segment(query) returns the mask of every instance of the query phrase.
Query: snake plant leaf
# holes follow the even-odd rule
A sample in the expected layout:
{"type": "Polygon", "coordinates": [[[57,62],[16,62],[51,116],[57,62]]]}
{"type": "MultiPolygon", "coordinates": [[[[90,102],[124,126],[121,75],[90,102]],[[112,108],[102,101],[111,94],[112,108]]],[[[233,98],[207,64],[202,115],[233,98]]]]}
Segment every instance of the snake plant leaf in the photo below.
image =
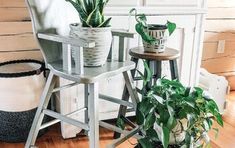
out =
{"type": "Polygon", "coordinates": [[[108,2],[110,0],[99,0],[98,3],[99,9],[101,10],[99,10],[102,15],[103,13],[104,7],[108,2]]]}
{"type": "Polygon", "coordinates": [[[176,24],[169,21],[167,21],[167,27],[169,32],[169,36],[170,35],[174,32],[176,28],[176,24]]]}
{"type": "Polygon", "coordinates": [[[83,0],[84,6],[85,9],[87,14],[89,14],[94,10],[95,6],[93,3],[93,1],[87,0],[83,0]]]}
{"type": "Polygon", "coordinates": [[[102,19],[102,15],[101,15],[98,7],[96,7],[89,15],[86,21],[87,24],[91,27],[95,27],[99,26],[100,23],[101,25],[102,19]]]}
{"type": "Polygon", "coordinates": [[[83,23],[84,19],[85,21],[86,19],[88,16],[88,15],[85,10],[83,6],[83,5],[80,0],[77,0],[77,2],[75,2],[72,0],[66,0],[66,1],[71,3],[77,11],[79,13],[80,19],[83,23]]]}
{"type": "Polygon", "coordinates": [[[111,19],[111,17],[107,19],[101,23],[98,27],[108,27],[110,23],[111,19]]]}

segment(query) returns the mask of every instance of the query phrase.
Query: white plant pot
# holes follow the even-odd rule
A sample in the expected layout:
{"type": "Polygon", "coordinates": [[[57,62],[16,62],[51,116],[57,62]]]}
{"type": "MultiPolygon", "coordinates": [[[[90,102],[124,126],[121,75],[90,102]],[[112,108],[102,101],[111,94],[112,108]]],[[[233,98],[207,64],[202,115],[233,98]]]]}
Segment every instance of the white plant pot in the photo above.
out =
{"type": "Polygon", "coordinates": [[[154,44],[146,43],[148,42],[143,41],[144,49],[147,52],[160,53],[165,51],[167,39],[168,37],[168,32],[166,27],[162,25],[158,26],[160,25],[149,25],[153,27],[151,27],[146,30],[149,35],[153,37],[157,40],[154,44]]]}
{"type": "MultiPolygon", "coordinates": [[[[187,128],[187,119],[181,119],[183,120],[178,120],[177,123],[177,125],[171,130],[170,135],[169,144],[172,145],[177,144],[181,142],[185,139],[186,132],[185,132],[187,128]]],[[[156,125],[155,123],[154,128],[160,137],[161,135],[162,137],[162,132],[161,128],[157,123],[156,125]]]]}
{"type": "Polygon", "coordinates": [[[71,24],[70,27],[70,34],[72,37],[79,38],[90,41],[91,42],[95,42],[95,47],[93,48],[84,48],[83,52],[84,56],[84,66],[100,66],[104,65],[107,59],[110,49],[112,40],[111,27],[96,28],[82,27],[81,25],[77,24],[71,24]]]}

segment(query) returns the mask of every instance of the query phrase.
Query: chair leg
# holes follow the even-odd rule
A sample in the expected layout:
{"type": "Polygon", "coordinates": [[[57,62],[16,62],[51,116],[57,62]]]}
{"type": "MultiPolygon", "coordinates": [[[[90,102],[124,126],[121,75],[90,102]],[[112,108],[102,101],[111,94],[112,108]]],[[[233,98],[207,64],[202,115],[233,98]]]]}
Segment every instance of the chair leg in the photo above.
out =
{"type": "Polygon", "coordinates": [[[178,71],[177,60],[176,59],[174,60],[170,60],[170,66],[171,76],[172,80],[177,79],[179,79],[178,71]]]}
{"type": "MultiPolygon", "coordinates": [[[[84,121],[87,125],[89,121],[88,116],[88,101],[89,97],[88,99],[89,95],[89,88],[88,84],[85,84],[85,91],[84,95],[85,93],[84,103],[84,107],[87,108],[84,112],[84,121]]],[[[85,130],[85,134],[88,136],[87,130],[86,132],[85,130]]]]}
{"type": "Polygon", "coordinates": [[[34,118],[33,123],[30,130],[27,141],[26,140],[25,148],[33,147],[35,143],[39,130],[40,127],[44,117],[43,109],[46,109],[48,105],[52,92],[53,89],[55,85],[56,81],[56,77],[51,71],[50,73],[47,82],[42,94],[38,108],[34,118]]]}
{"type": "Polygon", "coordinates": [[[94,83],[92,84],[88,84],[88,116],[89,132],[88,131],[89,139],[89,147],[92,148],[98,148],[99,146],[99,111],[98,107],[99,105],[98,98],[99,100],[98,91],[98,83],[94,83]]]}
{"type": "MultiPolygon", "coordinates": [[[[121,116],[124,117],[126,116],[127,106],[120,105],[119,111],[118,113],[118,117],[116,118],[120,118],[121,116]]],[[[129,93],[126,85],[125,84],[124,89],[122,95],[122,100],[125,101],[129,101],[130,94],[129,93]]],[[[136,68],[138,64],[138,59],[133,57],[132,56],[131,61],[135,62],[136,67],[135,68],[135,69],[131,70],[132,79],[133,78],[134,78],[136,71],[136,68]]],[[[116,132],[114,132],[114,134],[113,138],[116,139],[120,137],[121,135],[120,133],[116,132]]]]}

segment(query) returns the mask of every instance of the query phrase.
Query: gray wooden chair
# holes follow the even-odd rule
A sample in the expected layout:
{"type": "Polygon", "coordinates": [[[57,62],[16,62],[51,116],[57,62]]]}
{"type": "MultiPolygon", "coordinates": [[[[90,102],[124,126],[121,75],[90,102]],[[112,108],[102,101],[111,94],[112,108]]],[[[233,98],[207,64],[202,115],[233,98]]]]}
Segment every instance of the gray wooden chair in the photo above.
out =
{"type": "Polygon", "coordinates": [[[58,15],[58,11],[65,12],[69,10],[64,7],[68,5],[64,0],[47,0],[47,4],[43,5],[40,0],[25,0],[29,9],[33,26],[33,30],[35,37],[42,52],[47,67],[50,71],[35,117],[25,146],[27,148],[34,146],[39,130],[43,129],[61,121],[80,127],[85,130],[88,131],[90,148],[95,148],[99,147],[99,125],[116,131],[125,134],[121,139],[116,140],[112,146],[118,145],[128,137],[132,135],[133,131],[136,133],[136,129],[130,132],[122,130],[114,126],[99,120],[99,104],[98,100],[99,98],[135,109],[138,98],[135,88],[133,85],[133,81],[128,71],[129,71],[135,68],[135,63],[124,60],[124,38],[132,38],[133,34],[131,33],[114,31],[112,32],[113,36],[118,36],[120,41],[119,46],[119,60],[116,61],[112,60],[112,54],[113,50],[111,49],[108,60],[104,66],[100,67],[92,67],[94,68],[83,67],[82,63],[82,47],[92,47],[96,45],[93,43],[72,37],[58,35],[59,26],[58,24],[62,23],[61,20],[67,20],[66,15],[58,15]],[[66,115],[62,115],[47,108],[49,102],[52,94],[61,90],[77,85],[82,83],[85,84],[85,107],[66,115]],[[98,86],[99,81],[105,78],[114,76],[121,73],[123,74],[127,88],[132,99],[132,103],[108,96],[99,93],[98,86]],[[73,83],[56,88],[54,87],[58,76],[68,80],[73,81],[73,83]],[[85,123],[73,119],[68,117],[83,111],[85,114],[85,123]],[[42,125],[42,121],[45,115],[52,117],[56,119],[42,125]],[[46,24],[45,21],[48,21],[48,16],[62,17],[56,21],[58,19],[53,19],[51,23],[50,22],[46,24]],[[72,60],[71,55],[71,45],[75,50],[75,55],[76,59],[72,60]],[[56,9],[49,9],[50,5],[55,3],[56,9]]]}

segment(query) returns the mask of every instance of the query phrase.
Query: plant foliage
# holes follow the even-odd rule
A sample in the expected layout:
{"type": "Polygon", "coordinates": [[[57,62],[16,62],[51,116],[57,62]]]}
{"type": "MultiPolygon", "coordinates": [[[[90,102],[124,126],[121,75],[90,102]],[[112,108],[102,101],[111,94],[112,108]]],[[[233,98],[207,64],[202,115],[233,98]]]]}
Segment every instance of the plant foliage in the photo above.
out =
{"type": "Polygon", "coordinates": [[[105,19],[103,11],[105,7],[109,0],[66,0],[66,1],[71,3],[77,11],[79,14],[80,20],[82,24],[83,27],[108,27],[110,22],[111,18],[105,19]]]}
{"type": "MultiPolygon", "coordinates": [[[[170,134],[175,126],[176,127],[177,123],[183,120],[187,121],[187,128],[182,128],[186,134],[185,139],[180,142],[175,141],[179,147],[191,147],[193,143],[201,143],[197,146],[200,147],[208,143],[208,137],[207,132],[212,128],[212,124],[215,119],[219,125],[223,126],[223,121],[221,116],[217,105],[213,99],[207,96],[201,88],[197,87],[192,88],[183,86],[178,80],[170,80],[163,78],[158,79],[156,84],[152,86],[150,90],[144,96],[141,102],[138,103],[136,113],[137,123],[141,129],[141,135],[143,135],[142,139],[138,140],[139,144],[144,148],[153,148],[155,144],[160,142],[164,148],[167,148],[169,145],[170,134]],[[154,124],[158,124],[161,129],[162,133],[160,135],[155,131],[154,124]]],[[[147,72],[150,71],[146,63],[145,68],[147,72]]],[[[214,129],[217,134],[219,129],[214,129]]],[[[149,80],[149,78],[144,78],[144,80],[149,80]]]]}
{"type": "MultiPolygon", "coordinates": [[[[137,21],[137,25],[136,23],[135,28],[137,32],[142,38],[144,41],[150,44],[155,44],[153,43],[157,42],[159,41],[155,38],[149,35],[146,31],[147,30],[148,30],[147,20],[146,15],[142,13],[140,14],[138,14],[136,9],[134,8],[130,10],[129,14],[132,15],[130,14],[134,13],[136,21],[137,21]]],[[[167,21],[166,26],[168,30],[170,36],[173,33],[176,28],[176,24],[169,21],[167,21]]]]}

